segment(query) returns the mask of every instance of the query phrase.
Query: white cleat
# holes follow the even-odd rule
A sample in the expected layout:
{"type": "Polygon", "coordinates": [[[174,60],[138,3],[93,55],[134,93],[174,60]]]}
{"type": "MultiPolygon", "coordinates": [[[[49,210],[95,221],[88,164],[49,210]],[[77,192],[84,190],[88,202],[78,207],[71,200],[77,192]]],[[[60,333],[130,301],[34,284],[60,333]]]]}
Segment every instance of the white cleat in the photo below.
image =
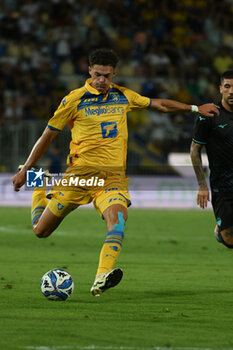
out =
{"type": "Polygon", "coordinates": [[[116,286],[121,280],[123,275],[123,271],[120,269],[114,269],[106,273],[99,274],[96,278],[92,287],[91,288],[90,292],[91,292],[93,296],[100,296],[104,291],[108,289],[116,286]]]}

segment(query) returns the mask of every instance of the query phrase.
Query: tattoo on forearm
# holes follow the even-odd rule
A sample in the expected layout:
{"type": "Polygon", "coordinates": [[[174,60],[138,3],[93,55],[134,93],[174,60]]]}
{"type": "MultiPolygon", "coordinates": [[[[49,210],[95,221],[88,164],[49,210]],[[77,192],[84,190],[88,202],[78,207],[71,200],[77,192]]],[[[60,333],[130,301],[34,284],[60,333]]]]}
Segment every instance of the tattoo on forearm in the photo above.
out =
{"type": "Polygon", "coordinates": [[[206,184],[205,176],[204,171],[202,166],[201,153],[201,147],[198,145],[194,144],[194,146],[192,143],[191,149],[191,153],[190,153],[193,166],[196,176],[197,180],[199,185],[206,184]]]}

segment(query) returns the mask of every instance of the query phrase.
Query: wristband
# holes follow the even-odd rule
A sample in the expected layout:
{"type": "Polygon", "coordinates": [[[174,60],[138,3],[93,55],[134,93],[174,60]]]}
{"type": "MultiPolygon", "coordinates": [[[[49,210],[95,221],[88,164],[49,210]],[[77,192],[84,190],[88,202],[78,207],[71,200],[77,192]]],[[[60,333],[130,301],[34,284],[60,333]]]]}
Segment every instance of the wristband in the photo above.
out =
{"type": "Polygon", "coordinates": [[[199,111],[198,106],[196,105],[191,105],[191,112],[194,113],[198,113],[199,111]]]}

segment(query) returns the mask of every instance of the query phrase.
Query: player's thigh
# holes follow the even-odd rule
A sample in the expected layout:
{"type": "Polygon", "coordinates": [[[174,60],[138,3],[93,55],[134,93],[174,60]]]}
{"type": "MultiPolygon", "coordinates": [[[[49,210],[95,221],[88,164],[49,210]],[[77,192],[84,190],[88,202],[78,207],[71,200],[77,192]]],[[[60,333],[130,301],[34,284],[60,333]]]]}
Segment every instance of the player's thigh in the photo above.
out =
{"type": "Polygon", "coordinates": [[[112,190],[114,191],[103,191],[98,194],[94,199],[94,204],[95,208],[100,215],[104,218],[107,225],[108,231],[112,230],[117,223],[118,225],[120,220],[121,221],[120,225],[122,226],[122,221],[126,222],[128,216],[128,212],[127,208],[131,205],[131,200],[128,191],[121,191],[121,192],[112,190]]]}
{"type": "Polygon", "coordinates": [[[233,195],[230,193],[226,193],[214,194],[213,192],[212,197],[212,203],[218,227],[219,227],[220,231],[227,229],[228,229],[233,226],[233,195]]]}
{"type": "Polygon", "coordinates": [[[222,194],[213,194],[212,198],[212,202],[215,215],[220,234],[223,240],[223,243],[228,246],[232,246],[233,248],[233,197],[231,193],[224,193],[222,194]]]}

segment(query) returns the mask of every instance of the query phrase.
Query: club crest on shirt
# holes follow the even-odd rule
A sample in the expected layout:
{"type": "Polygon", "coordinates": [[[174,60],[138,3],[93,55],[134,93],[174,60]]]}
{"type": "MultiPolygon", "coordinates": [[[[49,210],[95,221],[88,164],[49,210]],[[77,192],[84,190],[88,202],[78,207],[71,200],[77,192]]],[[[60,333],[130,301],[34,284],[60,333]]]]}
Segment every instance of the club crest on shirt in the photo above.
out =
{"type": "Polygon", "coordinates": [[[114,101],[115,102],[119,101],[120,100],[120,96],[118,92],[110,92],[109,96],[110,94],[110,99],[114,101]]]}

